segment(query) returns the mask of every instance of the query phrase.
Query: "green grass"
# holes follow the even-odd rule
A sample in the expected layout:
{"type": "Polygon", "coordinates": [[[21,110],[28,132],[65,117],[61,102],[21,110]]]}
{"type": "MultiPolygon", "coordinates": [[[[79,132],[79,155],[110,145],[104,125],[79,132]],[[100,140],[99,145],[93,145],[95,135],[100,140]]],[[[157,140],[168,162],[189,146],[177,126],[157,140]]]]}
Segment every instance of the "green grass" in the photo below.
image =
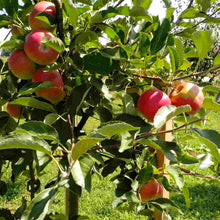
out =
{"type": "MultiPolygon", "coordinates": [[[[171,193],[171,200],[177,204],[183,213],[183,216],[173,211],[172,212],[173,219],[178,220],[220,220],[220,184],[211,180],[202,178],[197,178],[190,176],[184,176],[189,189],[191,201],[191,207],[187,210],[183,196],[177,192],[171,193]]],[[[114,196],[115,184],[109,180],[116,174],[113,174],[105,178],[101,179],[96,175],[93,175],[92,182],[92,192],[83,191],[80,201],[79,211],[81,215],[89,215],[91,220],[146,220],[146,216],[136,216],[135,212],[135,208],[130,208],[127,203],[117,209],[112,207],[112,203],[114,196]]],[[[15,183],[12,183],[10,179],[10,168],[4,165],[4,173],[2,179],[8,183],[8,193],[0,198],[0,208],[8,208],[14,211],[20,206],[23,195],[26,199],[30,200],[30,196],[26,191],[26,186],[27,178],[24,176],[20,176],[15,183]]],[[[198,142],[192,141],[185,141],[180,147],[185,151],[189,151],[192,153],[202,153],[204,150],[198,142]]],[[[51,211],[56,212],[64,212],[65,191],[62,188],[56,199],[51,211]]],[[[210,113],[210,119],[205,126],[206,129],[214,129],[220,131],[220,115],[214,112],[210,113]]],[[[57,174],[53,164],[51,164],[46,169],[44,174],[40,177],[43,189],[43,186],[57,174]]],[[[207,175],[211,175],[213,174],[211,170],[198,170],[196,166],[190,166],[185,168],[207,175]]],[[[92,119],[86,126],[86,132],[90,132],[93,126],[97,127],[99,124],[96,119],[92,119]]],[[[184,133],[183,133],[176,137],[180,141],[184,137],[184,133]]]]}

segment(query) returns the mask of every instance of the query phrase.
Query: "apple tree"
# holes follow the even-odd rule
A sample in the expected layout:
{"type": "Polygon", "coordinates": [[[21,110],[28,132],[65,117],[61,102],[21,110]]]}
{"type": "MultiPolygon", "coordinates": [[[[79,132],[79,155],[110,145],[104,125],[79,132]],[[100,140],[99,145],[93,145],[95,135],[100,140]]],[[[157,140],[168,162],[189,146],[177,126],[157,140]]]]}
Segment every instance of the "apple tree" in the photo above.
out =
{"type": "MultiPolygon", "coordinates": [[[[202,128],[209,116],[210,111],[220,111],[220,92],[219,83],[220,55],[216,55],[212,65],[207,71],[198,72],[199,63],[208,58],[208,53],[213,50],[216,35],[210,30],[202,30],[199,24],[211,24],[215,26],[220,23],[213,10],[217,4],[217,0],[201,0],[191,1],[187,8],[180,13],[178,19],[174,19],[175,10],[169,0],[163,0],[166,10],[166,17],[162,20],[148,12],[152,0],[115,1],[97,0],[54,0],[48,1],[26,0],[0,0],[0,27],[10,29],[12,36],[0,44],[1,50],[10,51],[10,58],[2,57],[0,61],[1,76],[0,81],[0,157],[0,172],[7,161],[11,167],[11,181],[15,181],[21,175],[28,173],[27,188],[30,194],[30,201],[24,201],[14,214],[8,209],[0,209],[0,215],[6,219],[60,219],[62,214],[63,219],[80,219],[78,204],[83,189],[90,191],[92,175],[96,173],[105,177],[114,173],[113,180],[117,183],[113,204],[116,208],[125,202],[135,205],[138,214],[151,215],[154,208],[169,215],[169,209],[179,209],[169,198],[162,198],[164,190],[173,191],[168,179],[173,180],[178,188],[184,195],[187,208],[190,204],[189,192],[182,172],[192,172],[184,168],[188,164],[202,164],[207,157],[211,159],[210,168],[217,174],[212,178],[218,181],[220,158],[220,135],[218,131],[202,128]],[[179,132],[187,138],[201,143],[206,146],[205,156],[201,158],[193,157],[179,147],[178,139],[173,138],[172,142],[165,141],[160,135],[179,132]],[[66,213],[53,214],[50,208],[61,188],[66,188],[66,213]],[[57,173],[56,178],[46,184],[42,185],[39,177],[47,165],[52,163],[57,173]],[[165,155],[171,164],[159,167],[157,154],[165,155]],[[154,91],[147,99],[139,101],[145,91],[154,91]],[[188,39],[194,43],[188,47],[182,43],[188,39]],[[167,122],[172,123],[172,128],[168,130],[164,128],[167,122]],[[204,76],[212,78],[212,83],[202,80],[204,76]],[[148,185],[155,185],[154,190],[149,190],[148,185]],[[195,66],[190,58],[196,58],[195,66]],[[172,89],[178,85],[177,90],[172,89]],[[162,101],[166,96],[166,102],[162,101]],[[89,125],[90,129],[85,128],[89,125]]],[[[0,179],[0,195],[7,192],[7,183],[0,179]]],[[[217,6],[215,12],[219,11],[217,6]]]]}

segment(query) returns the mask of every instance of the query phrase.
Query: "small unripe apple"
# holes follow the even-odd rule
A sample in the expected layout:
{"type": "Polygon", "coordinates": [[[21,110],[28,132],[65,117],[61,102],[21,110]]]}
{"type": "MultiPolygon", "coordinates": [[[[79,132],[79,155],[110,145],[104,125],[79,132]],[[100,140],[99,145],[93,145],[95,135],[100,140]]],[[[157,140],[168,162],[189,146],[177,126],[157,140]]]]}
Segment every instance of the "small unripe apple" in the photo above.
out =
{"type": "Polygon", "coordinates": [[[52,28],[46,23],[34,17],[42,13],[46,13],[54,18],[55,18],[56,14],[56,9],[54,4],[50,2],[46,1],[42,1],[38,3],[34,6],[34,7],[29,17],[29,24],[32,30],[41,29],[47,30],[51,30],[54,28],[52,28]]]}
{"type": "Polygon", "coordinates": [[[48,82],[52,82],[55,87],[56,88],[50,88],[46,89],[36,92],[36,95],[45,99],[51,102],[52,103],[57,103],[61,101],[65,97],[64,86],[63,82],[62,77],[58,71],[57,70],[48,72],[45,72],[41,69],[35,73],[35,74],[32,80],[35,83],[48,82]]]}
{"type": "Polygon", "coordinates": [[[138,101],[138,109],[151,123],[153,120],[155,115],[159,109],[163,106],[171,105],[171,103],[170,99],[165,93],[160,90],[153,88],[144,92],[140,97],[138,101]]]}
{"type": "Polygon", "coordinates": [[[6,108],[9,115],[15,118],[20,118],[20,119],[24,118],[23,113],[22,107],[20,106],[13,105],[9,103],[8,103],[6,108]]]}
{"type": "Polygon", "coordinates": [[[59,53],[53,49],[45,45],[43,42],[44,39],[47,38],[49,39],[54,37],[55,36],[51,33],[47,31],[43,30],[35,30],[28,34],[25,40],[24,49],[28,57],[36,63],[42,65],[46,65],[54,63],[58,58],[59,57],[59,53]]]}
{"type": "Polygon", "coordinates": [[[163,189],[161,185],[160,185],[156,179],[152,178],[150,181],[139,189],[139,198],[142,203],[147,203],[149,201],[157,199],[162,197],[163,193],[163,189]]]}
{"type": "Polygon", "coordinates": [[[36,72],[35,68],[35,64],[30,60],[24,51],[19,49],[14,51],[13,52],[10,56],[8,60],[8,64],[9,68],[15,76],[21,79],[31,79],[35,73],[36,72]]]}
{"type": "Polygon", "coordinates": [[[187,104],[191,106],[191,112],[190,110],[189,114],[193,115],[197,113],[202,107],[204,99],[204,96],[201,88],[194,84],[189,82],[182,82],[184,83],[180,83],[176,84],[173,90],[170,95],[170,100],[171,98],[172,105],[178,106],[187,105],[187,104]]]}

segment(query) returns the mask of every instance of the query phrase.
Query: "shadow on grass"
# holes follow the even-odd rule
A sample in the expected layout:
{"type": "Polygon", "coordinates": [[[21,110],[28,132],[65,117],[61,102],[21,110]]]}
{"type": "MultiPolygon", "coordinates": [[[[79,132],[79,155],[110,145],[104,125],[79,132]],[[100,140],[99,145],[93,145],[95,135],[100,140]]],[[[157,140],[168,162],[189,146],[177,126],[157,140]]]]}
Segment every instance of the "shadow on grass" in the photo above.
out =
{"type": "Polygon", "coordinates": [[[7,191],[5,195],[1,196],[0,197],[0,205],[3,201],[4,204],[4,202],[8,202],[14,200],[19,194],[19,197],[21,193],[27,189],[25,188],[24,187],[24,183],[20,182],[14,182],[16,183],[8,182],[7,185],[7,191]]]}
{"type": "MultiPolygon", "coordinates": [[[[183,213],[183,215],[180,219],[188,219],[209,220],[220,220],[220,186],[215,184],[211,185],[205,185],[199,184],[192,187],[189,187],[191,202],[191,204],[190,209],[186,209],[184,197],[180,195],[176,196],[172,196],[171,199],[173,202],[179,206],[183,213]]],[[[177,213],[173,213],[172,216],[177,217],[178,215],[177,213]]]]}

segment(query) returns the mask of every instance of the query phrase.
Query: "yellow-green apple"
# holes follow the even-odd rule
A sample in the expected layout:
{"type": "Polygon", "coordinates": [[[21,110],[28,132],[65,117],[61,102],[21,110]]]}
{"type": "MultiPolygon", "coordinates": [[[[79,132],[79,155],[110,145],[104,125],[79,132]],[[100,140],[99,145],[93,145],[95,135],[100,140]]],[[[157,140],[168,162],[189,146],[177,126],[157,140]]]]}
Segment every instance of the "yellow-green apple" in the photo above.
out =
{"type": "Polygon", "coordinates": [[[8,60],[8,64],[9,68],[15,76],[21,79],[31,79],[35,73],[36,71],[34,62],[31,61],[26,54],[24,50],[19,49],[14,51],[13,51],[8,60]]]}
{"type": "Polygon", "coordinates": [[[138,101],[138,109],[151,123],[153,120],[155,115],[159,109],[163,106],[171,105],[171,101],[169,97],[163,92],[162,91],[155,88],[153,88],[144,92],[140,97],[138,101]]]}
{"type": "Polygon", "coordinates": [[[35,73],[35,74],[32,80],[35,83],[48,82],[52,82],[54,86],[54,88],[50,88],[46,89],[36,92],[36,95],[45,99],[51,102],[52,103],[57,103],[61,101],[65,97],[64,86],[63,82],[62,77],[58,71],[56,70],[54,71],[44,72],[42,68],[35,73]]]}
{"type": "Polygon", "coordinates": [[[162,197],[163,193],[163,189],[162,187],[155,178],[152,178],[150,181],[139,189],[139,198],[142,203],[147,203],[149,201],[157,199],[162,197]]]}
{"type": "Polygon", "coordinates": [[[22,118],[20,119],[24,118],[23,113],[22,107],[20,106],[13,105],[9,103],[8,103],[6,108],[9,115],[15,118],[22,118]]]}
{"type": "Polygon", "coordinates": [[[51,64],[55,62],[59,56],[59,53],[53,49],[45,45],[43,42],[44,39],[50,39],[54,37],[54,35],[50,32],[43,30],[36,30],[27,35],[25,40],[24,49],[28,57],[36,63],[42,65],[46,65],[51,64]]]}
{"type": "Polygon", "coordinates": [[[34,17],[42,13],[45,13],[49,15],[53,18],[55,18],[56,14],[56,10],[55,5],[51,2],[46,1],[42,1],[38,3],[37,3],[34,7],[29,17],[29,24],[32,30],[41,29],[48,30],[52,30],[51,26],[44,22],[34,17]]]}
{"type": "Polygon", "coordinates": [[[204,99],[204,96],[201,88],[194,84],[189,82],[184,82],[176,84],[173,90],[170,95],[170,100],[171,98],[172,105],[178,106],[187,105],[187,104],[191,106],[191,112],[190,110],[189,114],[193,115],[197,113],[202,107],[204,99]]]}

